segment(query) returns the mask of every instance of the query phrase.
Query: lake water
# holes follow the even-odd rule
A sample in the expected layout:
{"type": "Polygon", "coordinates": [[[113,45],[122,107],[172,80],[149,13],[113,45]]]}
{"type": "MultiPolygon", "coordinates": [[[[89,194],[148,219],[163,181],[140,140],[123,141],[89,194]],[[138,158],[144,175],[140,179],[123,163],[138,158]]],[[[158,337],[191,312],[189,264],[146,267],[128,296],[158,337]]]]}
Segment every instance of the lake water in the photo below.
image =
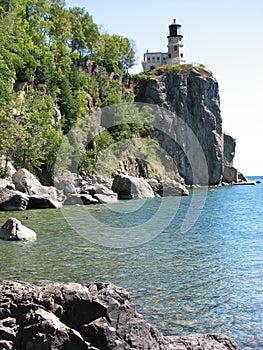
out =
{"type": "Polygon", "coordinates": [[[109,206],[102,205],[81,207],[68,207],[61,210],[42,210],[7,213],[0,212],[1,225],[9,216],[15,216],[24,224],[36,231],[38,237],[35,242],[10,242],[0,241],[0,279],[18,279],[42,285],[47,283],[75,281],[84,284],[97,281],[111,282],[126,288],[130,293],[140,313],[153,325],[167,335],[185,335],[193,333],[204,333],[219,332],[227,334],[237,341],[241,349],[263,349],[263,183],[252,186],[215,187],[207,189],[194,189],[189,197],[177,198],[173,197],[159,198],[143,201],[129,201],[109,206]]]}

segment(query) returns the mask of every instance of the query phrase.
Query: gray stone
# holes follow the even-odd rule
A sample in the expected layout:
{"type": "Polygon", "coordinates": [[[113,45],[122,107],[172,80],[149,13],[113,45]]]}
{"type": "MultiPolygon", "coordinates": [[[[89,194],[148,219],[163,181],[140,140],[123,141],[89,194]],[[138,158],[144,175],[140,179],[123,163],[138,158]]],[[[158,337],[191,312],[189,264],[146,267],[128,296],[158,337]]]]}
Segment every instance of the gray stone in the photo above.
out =
{"type": "Polygon", "coordinates": [[[99,202],[97,199],[88,194],[68,194],[68,195],[64,203],[64,205],[83,205],[98,204],[99,202]]]}
{"type": "Polygon", "coordinates": [[[189,194],[189,192],[186,187],[182,184],[178,182],[174,181],[170,181],[162,184],[160,189],[159,189],[157,193],[161,195],[162,197],[173,196],[188,196],[189,194]]]}
{"type": "Polygon", "coordinates": [[[234,183],[238,181],[238,172],[236,168],[232,166],[224,165],[224,169],[222,177],[222,182],[229,183],[234,183]]]}
{"type": "Polygon", "coordinates": [[[136,178],[136,177],[119,174],[118,174],[116,175],[115,175],[112,187],[112,190],[118,194],[118,198],[121,199],[141,199],[154,198],[155,196],[153,191],[151,187],[144,178],[136,178]]]}
{"type": "Polygon", "coordinates": [[[159,181],[157,179],[151,178],[150,179],[146,179],[146,180],[153,189],[157,189],[159,186],[159,181]]]}
{"type": "Polygon", "coordinates": [[[103,186],[108,188],[111,189],[112,185],[112,180],[106,177],[99,175],[96,174],[92,176],[92,183],[95,185],[93,186],[98,185],[103,185],[103,186]]]}
{"type": "MultiPolygon", "coordinates": [[[[100,184],[95,184],[94,186],[94,190],[96,194],[102,194],[107,196],[107,195],[109,196],[114,195],[116,194],[112,191],[111,187],[108,187],[104,185],[100,184]]],[[[112,186],[112,181],[110,185],[112,186]]]]}
{"type": "Polygon", "coordinates": [[[25,210],[27,207],[29,201],[29,197],[25,194],[18,191],[14,191],[6,188],[0,188],[0,210],[5,211],[25,210]]]}
{"type": "Polygon", "coordinates": [[[103,204],[107,204],[116,203],[118,202],[118,198],[116,193],[114,193],[110,195],[106,194],[108,195],[96,193],[94,196],[94,198],[98,200],[99,203],[103,204]]]}
{"type": "Polygon", "coordinates": [[[151,103],[163,107],[162,111],[167,110],[167,113],[157,113],[157,119],[155,121],[156,128],[151,132],[151,136],[157,140],[165,151],[174,158],[180,175],[185,179],[186,184],[190,185],[195,183],[216,185],[220,183],[222,175],[224,158],[223,149],[222,119],[220,113],[220,102],[218,84],[216,80],[210,73],[198,68],[192,68],[187,72],[176,74],[169,72],[165,72],[148,80],[144,80],[137,83],[135,101],[151,103]],[[196,153],[193,144],[193,139],[187,133],[186,124],[197,138],[206,158],[208,172],[208,179],[202,175],[202,169],[206,164],[201,164],[198,170],[198,160],[196,166],[198,175],[194,178],[189,160],[186,155],[179,146],[183,145],[184,149],[192,153],[193,160],[196,153]]]}
{"type": "Polygon", "coordinates": [[[68,170],[64,170],[62,174],[53,178],[54,186],[59,189],[64,191],[66,193],[64,194],[71,193],[75,193],[79,192],[79,189],[85,182],[81,176],[75,173],[73,173],[68,170]]]}
{"type": "Polygon", "coordinates": [[[193,350],[197,349],[204,350],[235,350],[239,349],[238,345],[230,338],[223,334],[216,333],[214,334],[198,334],[187,336],[175,336],[167,337],[171,345],[173,350],[193,350]]]}
{"type": "Polygon", "coordinates": [[[43,194],[45,195],[35,195],[29,196],[29,200],[28,204],[27,209],[41,209],[56,208],[60,208],[62,207],[62,203],[55,198],[57,197],[50,196],[43,194]]]}
{"type": "Polygon", "coordinates": [[[40,190],[41,192],[43,187],[39,181],[35,178],[33,174],[31,174],[28,170],[24,169],[19,169],[12,177],[13,183],[15,184],[16,190],[27,194],[28,195],[34,195],[39,194],[40,190]]]}
{"type": "Polygon", "coordinates": [[[224,165],[232,167],[233,165],[233,160],[235,155],[236,143],[236,139],[231,136],[231,135],[225,132],[223,133],[224,151],[224,165]]]}
{"type": "Polygon", "coordinates": [[[144,320],[142,316],[137,312],[128,292],[124,289],[111,284],[97,283],[84,286],[76,283],[60,284],[55,284],[39,287],[24,282],[2,281],[0,285],[0,314],[1,318],[0,325],[1,344],[9,346],[3,349],[36,350],[61,350],[65,349],[80,350],[84,349],[95,350],[125,349],[178,350],[239,350],[238,344],[223,334],[197,335],[174,337],[164,336],[144,320]]]}
{"type": "Polygon", "coordinates": [[[12,177],[13,182],[17,190],[27,194],[29,197],[28,209],[33,209],[54,208],[58,208],[62,205],[58,198],[58,193],[55,187],[49,186],[43,186],[30,172],[25,169],[19,169],[12,177]]]}
{"type": "Polygon", "coordinates": [[[6,240],[32,240],[36,239],[36,233],[32,230],[21,224],[21,222],[15,218],[9,218],[6,222],[0,229],[0,238],[6,240]]]}

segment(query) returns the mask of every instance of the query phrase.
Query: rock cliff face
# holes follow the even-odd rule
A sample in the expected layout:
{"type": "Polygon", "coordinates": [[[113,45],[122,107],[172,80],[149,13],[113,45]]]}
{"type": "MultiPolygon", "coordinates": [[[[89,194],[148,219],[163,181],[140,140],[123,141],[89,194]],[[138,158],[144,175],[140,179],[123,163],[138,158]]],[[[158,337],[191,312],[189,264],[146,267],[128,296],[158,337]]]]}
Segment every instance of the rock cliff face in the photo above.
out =
{"type": "Polygon", "coordinates": [[[224,166],[222,178],[222,182],[232,183],[233,182],[237,182],[238,180],[238,173],[237,169],[233,166],[233,160],[235,155],[236,141],[232,136],[226,133],[225,132],[223,136],[224,144],[224,166]]]}
{"type": "MultiPolygon", "coordinates": [[[[224,166],[224,154],[228,163],[233,161],[229,158],[232,153],[233,143],[227,137],[225,143],[229,150],[224,152],[224,138],[222,130],[222,120],[220,112],[220,103],[218,83],[209,71],[202,68],[193,67],[176,74],[169,72],[159,70],[157,75],[150,76],[146,79],[137,81],[135,89],[136,97],[135,101],[157,105],[168,111],[159,122],[162,126],[167,123],[168,134],[155,128],[154,135],[170,155],[176,160],[178,169],[180,174],[185,180],[188,185],[196,182],[193,175],[193,171],[191,162],[186,154],[190,152],[194,160],[195,157],[191,136],[189,136],[189,129],[195,135],[203,151],[206,160],[208,176],[208,182],[211,186],[221,183],[224,166]],[[171,112],[179,118],[171,120],[171,112]]],[[[199,167],[204,167],[201,163],[199,167]]],[[[201,178],[198,182],[202,182],[201,178]]]]}

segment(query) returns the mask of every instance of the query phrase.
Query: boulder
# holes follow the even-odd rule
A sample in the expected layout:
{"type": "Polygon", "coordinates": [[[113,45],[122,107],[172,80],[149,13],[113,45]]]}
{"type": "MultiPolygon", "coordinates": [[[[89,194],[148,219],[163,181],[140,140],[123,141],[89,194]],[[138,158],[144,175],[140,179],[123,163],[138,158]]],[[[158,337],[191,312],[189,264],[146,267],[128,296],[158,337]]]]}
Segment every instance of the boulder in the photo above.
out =
{"type": "Polygon", "coordinates": [[[102,193],[98,194],[96,193],[94,196],[94,198],[98,200],[98,202],[102,204],[106,204],[117,203],[118,200],[117,195],[118,194],[114,193],[110,195],[100,194],[102,193]]]}
{"type": "Polygon", "coordinates": [[[100,175],[94,174],[92,177],[92,183],[95,185],[103,185],[103,186],[108,188],[111,189],[112,185],[112,181],[111,179],[100,175]]]}
{"type": "Polygon", "coordinates": [[[106,183],[106,185],[98,183],[97,182],[94,186],[94,192],[93,197],[97,199],[100,202],[98,203],[105,204],[116,203],[118,200],[117,194],[113,192],[109,185],[111,186],[112,184],[112,182],[108,183],[106,183]]]}
{"type": "Polygon", "coordinates": [[[81,186],[82,186],[86,183],[81,176],[75,173],[73,173],[68,170],[64,170],[62,174],[58,176],[55,176],[53,180],[56,188],[64,191],[65,195],[73,193],[74,194],[79,193],[80,191],[81,186]]]}
{"type": "Polygon", "coordinates": [[[121,199],[131,199],[154,198],[155,196],[153,191],[151,187],[145,179],[121,174],[116,174],[112,185],[112,190],[118,194],[118,198],[121,199]]]}
{"type": "Polygon", "coordinates": [[[54,208],[58,208],[62,207],[62,203],[61,202],[57,200],[56,196],[48,195],[44,194],[45,195],[39,195],[29,196],[29,200],[28,204],[27,209],[41,209],[54,208]]]}
{"type": "Polygon", "coordinates": [[[19,169],[12,177],[13,182],[17,190],[26,194],[29,196],[29,201],[28,208],[33,209],[53,208],[57,208],[61,207],[61,203],[58,199],[58,193],[55,187],[49,186],[43,186],[28,170],[24,169],[19,169]]]}
{"type": "Polygon", "coordinates": [[[162,183],[160,188],[157,193],[161,196],[163,197],[172,196],[188,196],[189,194],[189,192],[186,187],[182,184],[178,182],[171,180],[170,181],[162,183]]]}
{"type": "Polygon", "coordinates": [[[232,166],[225,165],[222,177],[222,182],[229,183],[236,183],[238,180],[238,172],[236,168],[232,166]]]}
{"type": "Polygon", "coordinates": [[[25,193],[29,195],[38,195],[43,194],[49,196],[56,196],[57,194],[56,189],[53,187],[43,186],[35,177],[35,176],[25,169],[20,169],[12,176],[12,180],[15,185],[16,189],[17,190],[21,192],[25,193]]]}
{"type": "Polygon", "coordinates": [[[36,239],[36,233],[32,230],[21,224],[21,222],[15,218],[9,218],[6,222],[0,229],[0,238],[6,240],[32,240],[36,239]]]}
{"type": "Polygon", "coordinates": [[[137,312],[128,292],[124,289],[111,284],[97,283],[84,286],[76,283],[60,284],[53,284],[41,287],[22,282],[4,281],[0,283],[0,325],[1,343],[4,349],[12,349],[27,350],[31,349],[38,350],[90,349],[97,350],[123,349],[128,350],[135,349],[168,350],[176,349],[185,350],[192,350],[196,349],[203,350],[239,350],[238,345],[228,337],[220,334],[200,335],[193,335],[185,337],[174,337],[164,336],[144,320],[142,316],[137,312]]]}
{"type": "Polygon", "coordinates": [[[112,183],[111,181],[110,187],[100,184],[94,184],[94,190],[95,194],[102,194],[108,196],[110,196],[115,195],[116,197],[116,193],[113,192],[111,188],[112,184],[112,183]]]}
{"type": "Polygon", "coordinates": [[[81,205],[98,204],[99,202],[99,201],[88,194],[68,194],[68,195],[64,203],[64,205],[81,205]]]}
{"type": "Polygon", "coordinates": [[[25,194],[18,191],[11,190],[7,188],[0,188],[0,210],[5,211],[25,210],[27,207],[29,199],[29,197],[25,194]]]}

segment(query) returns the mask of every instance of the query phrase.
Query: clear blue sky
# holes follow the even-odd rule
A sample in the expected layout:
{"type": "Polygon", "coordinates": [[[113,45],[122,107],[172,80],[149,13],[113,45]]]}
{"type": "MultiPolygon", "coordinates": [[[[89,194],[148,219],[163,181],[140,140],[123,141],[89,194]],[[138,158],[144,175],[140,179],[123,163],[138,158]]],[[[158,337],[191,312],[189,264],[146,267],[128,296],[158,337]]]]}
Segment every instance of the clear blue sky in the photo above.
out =
{"type": "Polygon", "coordinates": [[[198,62],[203,64],[212,71],[219,83],[221,102],[221,109],[223,120],[223,129],[228,132],[237,139],[237,150],[234,165],[246,175],[263,175],[263,0],[180,0],[154,1],[144,0],[123,1],[117,0],[95,0],[91,1],[77,0],[66,0],[67,6],[71,7],[75,6],[84,7],[92,15],[94,22],[101,26],[102,31],[112,34],[119,34],[135,41],[137,50],[138,64],[133,71],[141,71],[141,61],[143,53],[147,50],[152,51],[166,51],[166,38],[168,26],[175,17],[182,26],[182,32],[184,36],[185,56],[188,62],[198,62]]]}

